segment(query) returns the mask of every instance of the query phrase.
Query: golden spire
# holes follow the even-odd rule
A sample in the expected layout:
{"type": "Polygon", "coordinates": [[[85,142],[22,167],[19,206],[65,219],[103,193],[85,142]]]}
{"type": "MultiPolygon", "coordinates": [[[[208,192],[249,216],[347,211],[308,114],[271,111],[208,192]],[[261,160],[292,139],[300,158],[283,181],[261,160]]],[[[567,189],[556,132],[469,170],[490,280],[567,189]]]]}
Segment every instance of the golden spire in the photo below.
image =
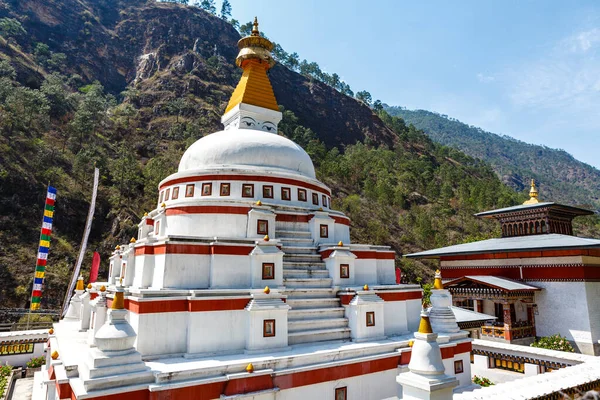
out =
{"type": "Polygon", "coordinates": [[[429,318],[429,317],[424,309],[423,309],[421,313],[421,318],[419,326],[418,333],[427,334],[433,333],[429,318]]]}
{"type": "Polygon", "coordinates": [[[115,293],[111,307],[111,309],[124,309],[124,292],[122,291],[117,290],[115,293]]]}
{"type": "Polygon", "coordinates": [[[275,61],[272,57],[270,52],[273,48],[273,44],[266,38],[261,36],[258,27],[258,20],[255,18],[251,35],[240,39],[237,46],[240,50],[236,59],[236,65],[244,70],[242,76],[237,86],[232,95],[225,112],[226,113],[241,103],[247,104],[278,111],[279,109],[272,87],[266,72],[275,65],[275,61]]]}
{"type": "Polygon", "coordinates": [[[535,180],[533,178],[531,181],[531,186],[529,194],[531,198],[522,204],[527,205],[535,204],[539,203],[538,196],[538,191],[535,184],[535,180]]]}
{"type": "Polygon", "coordinates": [[[77,278],[76,290],[84,290],[84,281],[82,276],[80,275],[78,279],[77,278]]]}
{"type": "Polygon", "coordinates": [[[434,289],[440,290],[444,289],[442,281],[441,272],[439,269],[435,271],[434,285],[434,289]]]}

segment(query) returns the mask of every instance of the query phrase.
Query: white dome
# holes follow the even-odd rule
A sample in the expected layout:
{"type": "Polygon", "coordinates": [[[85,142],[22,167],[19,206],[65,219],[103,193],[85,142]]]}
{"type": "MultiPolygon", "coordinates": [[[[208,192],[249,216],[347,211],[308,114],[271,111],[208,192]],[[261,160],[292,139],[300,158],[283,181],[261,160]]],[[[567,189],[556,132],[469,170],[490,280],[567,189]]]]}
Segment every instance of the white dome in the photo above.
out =
{"type": "Polygon", "coordinates": [[[276,134],[263,131],[248,129],[229,129],[211,134],[198,140],[188,148],[182,157],[179,166],[178,172],[202,169],[212,169],[216,167],[230,167],[240,166],[274,168],[282,169],[298,173],[310,178],[315,178],[314,166],[308,154],[298,145],[292,141],[276,134]]]}

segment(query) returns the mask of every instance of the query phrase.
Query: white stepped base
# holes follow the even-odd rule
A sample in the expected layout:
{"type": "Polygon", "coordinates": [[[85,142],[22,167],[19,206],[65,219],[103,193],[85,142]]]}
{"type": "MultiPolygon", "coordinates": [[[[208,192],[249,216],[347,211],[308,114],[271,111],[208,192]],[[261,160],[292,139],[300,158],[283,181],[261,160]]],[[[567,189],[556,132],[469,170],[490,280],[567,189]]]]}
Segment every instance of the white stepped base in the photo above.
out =
{"type": "Polygon", "coordinates": [[[283,269],[283,277],[286,278],[329,278],[329,273],[325,268],[324,270],[318,269],[283,269]]]}
{"type": "Polygon", "coordinates": [[[312,238],[311,233],[310,231],[304,231],[282,230],[277,230],[277,228],[275,232],[276,238],[282,239],[285,238],[312,238]]]}
{"type": "Polygon", "coordinates": [[[326,269],[326,264],[323,262],[291,262],[285,261],[284,260],[283,265],[284,270],[287,269],[308,269],[306,270],[313,269],[326,269]]]}
{"type": "Polygon", "coordinates": [[[344,317],[345,309],[342,307],[329,307],[327,308],[320,308],[298,309],[292,309],[288,311],[288,323],[292,321],[308,319],[312,320],[319,319],[331,319],[342,318],[344,317]]]}
{"type": "Polygon", "coordinates": [[[332,329],[337,328],[348,328],[348,318],[321,318],[319,319],[309,319],[288,321],[288,333],[291,333],[312,330],[332,329]]]}
{"type": "Polygon", "coordinates": [[[332,288],[286,288],[283,293],[288,296],[288,300],[297,299],[334,298],[337,299],[336,294],[332,288]]]}
{"type": "Polygon", "coordinates": [[[84,386],[87,391],[112,388],[116,387],[127,386],[138,384],[154,382],[154,374],[149,369],[146,371],[127,373],[118,373],[112,376],[107,376],[98,378],[82,379],[84,386]]]}
{"type": "Polygon", "coordinates": [[[333,280],[330,278],[283,278],[284,286],[292,288],[330,288],[332,284],[333,280]]]}
{"type": "Polygon", "coordinates": [[[318,255],[317,253],[317,249],[313,246],[284,246],[286,245],[282,246],[282,251],[287,254],[291,255],[296,256],[303,254],[318,255]]]}
{"type": "Polygon", "coordinates": [[[337,298],[316,298],[296,299],[292,299],[288,298],[287,303],[292,309],[288,313],[294,310],[304,309],[325,308],[337,308],[340,304],[340,300],[337,298]]]}
{"type": "Polygon", "coordinates": [[[304,262],[315,263],[322,262],[322,259],[320,254],[284,254],[283,261],[286,262],[304,262]]]}
{"type": "Polygon", "coordinates": [[[298,246],[303,247],[301,246],[308,247],[316,247],[314,246],[314,242],[312,239],[308,238],[299,238],[283,237],[285,238],[280,238],[281,243],[285,246],[293,247],[298,246]]]}
{"type": "Polygon", "coordinates": [[[350,339],[350,335],[351,329],[346,327],[347,328],[340,328],[326,329],[302,331],[298,332],[288,333],[288,342],[290,345],[302,343],[319,342],[321,341],[350,339]]]}

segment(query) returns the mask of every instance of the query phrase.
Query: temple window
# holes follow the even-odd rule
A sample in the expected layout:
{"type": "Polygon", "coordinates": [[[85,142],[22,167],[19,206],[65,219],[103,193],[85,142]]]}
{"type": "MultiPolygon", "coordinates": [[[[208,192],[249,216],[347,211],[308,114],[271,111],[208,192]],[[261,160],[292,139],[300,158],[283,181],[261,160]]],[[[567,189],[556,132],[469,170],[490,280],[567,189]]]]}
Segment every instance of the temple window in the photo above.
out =
{"type": "Polygon", "coordinates": [[[264,185],[262,191],[263,189],[263,198],[267,198],[271,199],[274,197],[274,193],[273,186],[269,185],[264,185]]]}
{"type": "Polygon", "coordinates": [[[366,325],[367,327],[371,327],[375,326],[375,312],[367,312],[366,315],[366,325]]]}
{"type": "Polygon", "coordinates": [[[323,195],[322,196],[322,203],[323,207],[327,207],[327,196],[323,195]]]}
{"type": "Polygon", "coordinates": [[[298,201],[303,201],[303,202],[307,201],[307,193],[305,189],[298,189],[298,194],[297,192],[298,197],[298,201]]]}
{"type": "Polygon", "coordinates": [[[312,203],[315,205],[319,205],[319,203],[318,194],[316,193],[312,193],[312,203]]]}
{"type": "Polygon", "coordinates": [[[341,387],[335,389],[335,400],[347,400],[347,387],[341,387]]]}
{"type": "Polygon", "coordinates": [[[263,280],[267,280],[274,279],[274,263],[262,263],[262,278],[263,280]]]}
{"type": "Polygon", "coordinates": [[[212,183],[203,183],[202,186],[202,191],[201,195],[204,196],[210,196],[212,193],[212,183]]]}
{"type": "Polygon", "coordinates": [[[269,319],[263,321],[263,337],[274,337],[276,334],[275,319],[269,319]]]}
{"type": "Polygon", "coordinates": [[[179,194],[179,187],[177,186],[178,187],[174,187],[172,193],[172,198],[171,196],[172,200],[173,200],[177,199],[179,194]]]}
{"type": "Polygon", "coordinates": [[[472,299],[464,299],[466,300],[461,300],[455,301],[455,305],[458,307],[459,307],[473,311],[474,311],[474,300],[472,299]]]}
{"type": "Polygon", "coordinates": [[[461,360],[458,360],[454,361],[454,373],[457,374],[463,373],[464,371],[463,361],[461,360]]]}
{"type": "Polygon", "coordinates": [[[194,195],[195,185],[193,184],[189,184],[187,185],[186,186],[186,191],[185,196],[188,197],[193,197],[194,195]]]}
{"type": "Polygon", "coordinates": [[[257,222],[257,234],[262,235],[267,235],[268,233],[268,221],[266,220],[260,220],[260,218],[257,222]]]}
{"type": "Polygon", "coordinates": [[[541,231],[542,233],[546,233],[547,231],[547,227],[545,221],[541,221],[541,231]]]}
{"type": "Polygon", "coordinates": [[[242,197],[249,198],[253,198],[254,196],[254,185],[252,184],[242,184],[242,197]]]}
{"type": "Polygon", "coordinates": [[[230,196],[230,183],[221,183],[220,186],[220,196],[230,196]]]}
{"type": "Polygon", "coordinates": [[[291,189],[288,187],[282,187],[281,190],[281,199],[287,201],[291,200],[291,189]]]}
{"type": "Polygon", "coordinates": [[[320,237],[323,238],[328,238],[328,225],[324,224],[321,224],[320,227],[320,237]]]}
{"type": "Polygon", "coordinates": [[[156,237],[159,233],[160,227],[160,221],[157,221],[155,224],[155,235],[156,237]]]}
{"type": "Polygon", "coordinates": [[[165,201],[168,201],[170,196],[170,188],[168,188],[167,190],[166,188],[165,195],[165,201]]]}
{"type": "Polygon", "coordinates": [[[350,278],[349,264],[340,264],[340,278],[345,279],[350,278]]]}
{"type": "Polygon", "coordinates": [[[164,196],[164,191],[161,191],[160,194],[159,198],[159,202],[157,203],[161,204],[163,202],[164,196]]]}

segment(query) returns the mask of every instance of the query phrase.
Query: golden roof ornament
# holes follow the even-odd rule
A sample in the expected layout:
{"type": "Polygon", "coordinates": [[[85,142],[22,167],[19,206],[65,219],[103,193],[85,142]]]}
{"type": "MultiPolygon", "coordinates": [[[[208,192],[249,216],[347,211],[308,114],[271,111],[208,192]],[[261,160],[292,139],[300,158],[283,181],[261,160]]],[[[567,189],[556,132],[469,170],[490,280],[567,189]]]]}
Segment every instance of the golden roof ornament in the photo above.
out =
{"type": "Polygon", "coordinates": [[[87,287],[88,291],[89,289],[93,289],[91,288],[93,287],[91,283],[88,283],[87,287]]]}
{"type": "Polygon", "coordinates": [[[433,333],[429,318],[424,308],[424,306],[421,312],[421,318],[419,326],[418,333],[427,334],[433,333]]]}
{"type": "Polygon", "coordinates": [[[442,281],[441,271],[439,269],[435,271],[434,283],[433,287],[437,290],[442,290],[444,289],[442,281]]]}
{"type": "Polygon", "coordinates": [[[105,292],[106,290],[106,288],[103,284],[100,288],[100,292],[105,292]]]}
{"type": "Polygon", "coordinates": [[[263,291],[265,294],[270,294],[270,290],[269,286],[266,286],[263,291]]]}
{"type": "Polygon", "coordinates": [[[531,181],[531,186],[529,194],[531,198],[523,203],[525,205],[530,205],[539,203],[538,196],[538,191],[535,184],[535,180],[533,178],[531,181]]]}
{"type": "Polygon", "coordinates": [[[117,290],[115,293],[111,307],[111,309],[115,310],[118,309],[124,309],[124,292],[122,291],[117,290]]]}
{"type": "Polygon", "coordinates": [[[255,203],[257,206],[261,206],[262,204],[261,200],[259,200],[255,203]]]}
{"type": "Polygon", "coordinates": [[[268,235],[265,235],[263,239],[265,242],[268,242],[270,239],[268,235]]]}
{"type": "Polygon", "coordinates": [[[76,290],[80,290],[83,291],[84,289],[84,281],[82,276],[80,275],[78,279],[77,278],[76,290]]]}
{"type": "Polygon", "coordinates": [[[249,363],[246,368],[246,372],[251,373],[255,372],[254,371],[254,367],[252,363],[249,363]]]}
{"type": "Polygon", "coordinates": [[[365,291],[368,291],[369,289],[368,283],[367,285],[366,283],[363,287],[364,292],[365,291]]]}
{"type": "Polygon", "coordinates": [[[343,242],[341,241],[339,241],[338,244],[339,247],[342,247],[343,246],[343,242]]]}
{"type": "Polygon", "coordinates": [[[136,241],[135,237],[133,237],[130,239],[130,243],[136,243],[137,239],[136,241]]]}
{"type": "Polygon", "coordinates": [[[56,350],[51,353],[51,357],[53,360],[57,360],[59,356],[59,354],[56,350]]]}
{"type": "Polygon", "coordinates": [[[51,328],[50,329],[48,332],[50,335],[54,334],[54,330],[55,329],[51,328]]]}
{"type": "Polygon", "coordinates": [[[143,216],[146,217],[148,217],[148,213],[146,212],[144,212],[143,216]]]}

